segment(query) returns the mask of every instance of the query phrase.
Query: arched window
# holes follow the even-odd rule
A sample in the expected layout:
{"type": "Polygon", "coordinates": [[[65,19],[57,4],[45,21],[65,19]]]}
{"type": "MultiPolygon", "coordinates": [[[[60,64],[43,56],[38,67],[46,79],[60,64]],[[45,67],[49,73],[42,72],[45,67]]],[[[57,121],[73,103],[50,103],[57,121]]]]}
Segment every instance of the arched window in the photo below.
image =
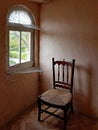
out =
{"type": "Polygon", "coordinates": [[[31,67],[34,66],[34,38],[35,36],[34,29],[31,28],[35,25],[34,22],[34,18],[30,12],[30,11],[23,7],[18,6],[14,8],[9,12],[7,20],[7,25],[8,45],[7,58],[8,70],[11,71],[19,70],[25,68],[31,67]]]}

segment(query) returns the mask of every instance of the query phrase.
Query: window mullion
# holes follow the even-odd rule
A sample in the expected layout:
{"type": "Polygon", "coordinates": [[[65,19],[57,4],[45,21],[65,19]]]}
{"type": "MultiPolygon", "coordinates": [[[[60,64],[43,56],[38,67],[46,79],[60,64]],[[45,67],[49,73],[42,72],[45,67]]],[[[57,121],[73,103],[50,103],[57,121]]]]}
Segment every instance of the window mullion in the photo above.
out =
{"type": "Polygon", "coordinates": [[[8,70],[11,71],[15,71],[20,70],[24,68],[32,67],[32,65],[34,58],[33,60],[34,56],[33,54],[34,52],[33,44],[34,40],[33,42],[35,35],[34,30],[32,30],[32,25],[36,25],[34,24],[34,20],[30,12],[27,10],[21,7],[17,8],[16,6],[15,9],[11,10],[8,15],[7,22],[7,31],[9,31],[8,35],[8,39],[7,43],[8,42],[7,54],[8,70]],[[18,16],[20,17],[17,17],[18,16]]]}
{"type": "Polygon", "coordinates": [[[21,63],[21,40],[22,36],[21,35],[21,30],[20,33],[20,40],[19,44],[20,42],[19,49],[19,63],[21,63]]]}

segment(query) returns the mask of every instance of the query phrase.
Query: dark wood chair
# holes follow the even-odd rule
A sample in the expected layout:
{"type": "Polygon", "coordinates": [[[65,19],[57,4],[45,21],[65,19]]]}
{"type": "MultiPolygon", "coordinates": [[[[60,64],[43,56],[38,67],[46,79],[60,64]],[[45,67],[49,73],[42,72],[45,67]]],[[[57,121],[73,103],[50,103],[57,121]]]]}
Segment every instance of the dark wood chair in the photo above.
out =
{"type": "Polygon", "coordinates": [[[61,119],[64,120],[64,129],[66,129],[66,124],[68,119],[71,112],[73,112],[73,85],[74,75],[75,59],[72,60],[72,62],[69,62],[64,60],[60,61],[60,60],[55,61],[53,57],[52,59],[53,75],[53,88],[50,89],[41,94],[38,98],[38,121],[42,120],[41,119],[41,114],[44,112],[51,115],[61,119]],[[51,107],[63,110],[63,117],[54,113],[55,112],[50,112],[49,109],[51,107]],[[44,105],[48,107],[44,109],[43,109],[42,105],[44,105]]]}

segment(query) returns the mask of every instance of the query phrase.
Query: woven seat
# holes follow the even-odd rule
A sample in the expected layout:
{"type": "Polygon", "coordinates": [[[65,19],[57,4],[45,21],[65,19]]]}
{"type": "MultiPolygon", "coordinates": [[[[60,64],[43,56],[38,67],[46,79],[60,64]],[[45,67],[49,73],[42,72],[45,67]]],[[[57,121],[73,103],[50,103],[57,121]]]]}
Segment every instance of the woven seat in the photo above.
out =
{"type": "Polygon", "coordinates": [[[61,105],[63,106],[64,104],[64,106],[71,101],[72,95],[69,90],[65,90],[67,89],[63,90],[59,88],[55,89],[54,88],[49,90],[48,90],[41,95],[41,99],[44,101],[45,101],[51,104],[58,105],[58,106],[61,105]]]}
{"type": "Polygon", "coordinates": [[[66,130],[66,124],[70,114],[70,112],[73,112],[73,85],[74,71],[75,61],[73,58],[72,62],[69,62],[64,60],[60,61],[61,60],[54,61],[54,58],[52,58],[53,75],[53,88],[51,88],[51,89],[44,92],[38,97],[38,121],[42,120],[41,119],[41,114],[44,112],[51,115],[61,119],[64,120],[64,130],[66,130]],[[63,117],[60,115],[56,115],[58,114],[50,111],[49,110],[50,107],[55,108],[56,108],[56,110],[60,109],[62,110],[64,114],[63,117]],[[44,105],[47,107],[42,107],[42,105],[44,105]]]}

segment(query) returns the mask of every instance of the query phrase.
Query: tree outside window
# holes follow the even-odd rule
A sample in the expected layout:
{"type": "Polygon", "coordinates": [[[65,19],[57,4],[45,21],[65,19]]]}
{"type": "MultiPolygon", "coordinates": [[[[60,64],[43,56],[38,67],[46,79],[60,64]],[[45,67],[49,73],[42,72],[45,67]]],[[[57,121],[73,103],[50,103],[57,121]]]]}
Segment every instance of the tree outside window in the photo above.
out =
{"type": "Polygon", "coordinates": [[[34,23],[32,15],[25,9],[21,7],[16,8],[11,10],[8,17],[8,40],[9,38],[8,43],[8,56],[7,54],[8,60],[8,68],[16,68],[17,66],[17,70],[19,68],[23,68],[30,67],[34,65],[34,29],[33,31],[32,26],[34,26],[34,23]]]}

